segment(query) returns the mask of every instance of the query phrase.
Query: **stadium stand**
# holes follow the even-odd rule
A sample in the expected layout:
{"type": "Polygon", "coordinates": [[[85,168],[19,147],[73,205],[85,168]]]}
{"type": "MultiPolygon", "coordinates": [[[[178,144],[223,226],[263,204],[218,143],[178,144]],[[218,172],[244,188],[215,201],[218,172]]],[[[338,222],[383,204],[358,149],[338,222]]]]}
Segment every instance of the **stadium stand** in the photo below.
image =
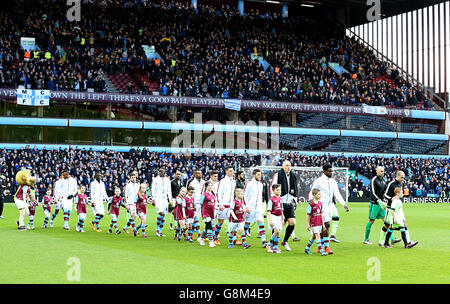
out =
{"type": "Polygon", "coordinates": [[[399,77],[398,72],[376,58],[374,54],[350,38],[343,38],[341,29],[334,27],[332,31],[324,22],[304,17],[281,18],[280,14],[261,14],[256,11],[240,17],[236,9],[203,5],[196,11],[185,2],[133,1],[85,1],[82,21],[71,23],[66,20],[66,2],[56,0],[36,5],[36,1],[17,1],[1,12],[0,43],[0,87],[14,88],[21,85],[32,88],[81,91],[92,89],[98,92],[106,92],[108,77],[119,92],[125,92],[150,94],[157,90],[160,95],[193,96],[208,96],[224,98],[259,99],[352,105],[366,104],[400,108],[423,109],[433,109],[433,103],[424,96],[423,92],[399,77]],[[22,36],[36,37],[36,43],[41,50],[37,53],[33,52],[28,60],[18,42],[22,36]],[[161,58],[147,59],[142,44],[154,45],[157,53],[161,58]],[[339,75],[327,66],[328,62],[337,62],[349,72],[339,75]],[[251,57],[255,50],[270,65],[265,68],[251,57]]]}

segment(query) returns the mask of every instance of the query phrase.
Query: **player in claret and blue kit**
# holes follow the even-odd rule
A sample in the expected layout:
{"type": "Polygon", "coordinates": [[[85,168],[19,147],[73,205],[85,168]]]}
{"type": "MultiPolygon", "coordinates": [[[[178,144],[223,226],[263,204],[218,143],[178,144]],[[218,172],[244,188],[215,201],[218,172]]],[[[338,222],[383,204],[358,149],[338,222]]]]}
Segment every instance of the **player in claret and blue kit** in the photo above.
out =
{"type": "Polygon", "coordinates": [[[243,198],[244,196],[243,189],[239,188],[235,188],[235,198],[230,205],[229,228],[229,244],[228,248],[234,248],[234,243],[237,238],[237,233],[239,232],[241,236],[242,240],[242,246],[246,249],[252,246],[246,242],[246,234],[244,230],[244,216],[245,204],[243,198]]]}
{"type": "Polygon", "coordinates": [[[121,232],[118,228],[117,223],[120,211],[120,207],[122,206],[122,207],[126,208],[123,197],[120,194],[120,188],[116,187],[114,191],[114,196],[111,197],[108,203],[107,210],[108,208],[108,214],[111,215],[111,223],[109,228],[108,233],[112,234],[112,229],[114,228],[117,235],[121,233],[121,232]]]}
{"type": "Polygon", "coordinates": [[[273,231],[270,241],[270,245],[266,247],[269,253],[281,253],[278,246],[280,239],[280,233],[282,229],[284,221],[283,206],[282,198],[280,197],[281,191],[281,184],[272,184],[272,190],[273,196],[269,200],[267,208],[267,218],[269,225],[269,230],[273,231]]]}
{"type": "Polygon", "coordinates": [[[313,244],[316,239],[317,242],[318,250],[322,256],[327,255],[322,246],[322,242],[321,235],[322,231],[327,229],[325,226],[323,216],[323,204],[319,201],[321,196],[320,190],[316,188],[312,190],[313,199],[309,203],[307,211],[307,228],[311,233],[312,236],[307,245],[304,252],[311,255],[310,248],[313,244]]]}

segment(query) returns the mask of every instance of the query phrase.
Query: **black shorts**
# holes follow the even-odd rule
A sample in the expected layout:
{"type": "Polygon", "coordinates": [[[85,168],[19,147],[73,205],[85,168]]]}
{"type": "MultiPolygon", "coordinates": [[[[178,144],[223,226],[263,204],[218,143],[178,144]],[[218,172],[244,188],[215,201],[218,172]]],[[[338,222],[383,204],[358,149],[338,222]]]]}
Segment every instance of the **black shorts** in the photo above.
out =
{"type": "Polygon", "coordinates": [[[296,218],[295,211],[296,208],[295,204],[289,203],[283,203],[283,213],[285,220],[286,220],[290,218],[296,218]]]}

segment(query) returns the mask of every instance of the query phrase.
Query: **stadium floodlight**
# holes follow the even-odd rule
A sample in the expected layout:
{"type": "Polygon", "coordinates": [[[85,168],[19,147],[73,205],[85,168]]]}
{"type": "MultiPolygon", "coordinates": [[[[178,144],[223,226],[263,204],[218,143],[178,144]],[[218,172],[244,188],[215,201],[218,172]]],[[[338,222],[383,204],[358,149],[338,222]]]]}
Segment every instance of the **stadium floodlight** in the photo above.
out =
{"type": "Polygon", "coordinates": [[[300,5],[303,7],[308,7],[312,8],[315,6],[311,4],[307,4],[303,3],[300,5]]]}
{"type": "Polygon", "coordinates": [[[266,3],[280,4],[280,2],[278,1],[266,0],[266,3]]]}

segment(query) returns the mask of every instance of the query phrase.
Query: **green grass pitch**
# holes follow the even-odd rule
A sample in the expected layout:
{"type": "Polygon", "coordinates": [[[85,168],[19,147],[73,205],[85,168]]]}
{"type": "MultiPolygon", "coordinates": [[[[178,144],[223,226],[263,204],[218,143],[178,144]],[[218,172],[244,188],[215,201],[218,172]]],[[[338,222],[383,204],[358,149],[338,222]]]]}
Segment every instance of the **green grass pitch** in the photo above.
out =
{"type": "MultiPolygon", "coordinates": [[[[157,238],[154,233],[156,219],[154,206],[148,206],[148,238],[134,237],[130,234],[110,235],[107,231],[111,219],[107,214],[101,223],[102,233],[92,231],[88,222],[93,218],[90,206],[84,233],[76,233],[77,214],[72,213],[70,221],[71,231],[62,230],[63,213],[58,214],[54,228],[42,229],[43,213],[41,206],[37,207],[34,231],[17,231],[15,223],[18,217],[18,211],[14,204],[5,204],[4,215],[6,219],[0,220],[0,242],[2,250],[0,261],[0,283],[105,283],[150,283],[154,284],[179,283],[197,284],[212,283],[220,284],[263,283],[285,284],[294,283],[331,283],[390,284],[395,283],[412,284],[450,283],[450,239],[449,234],[450,204],[405,204],[404,208],[412,240],[416,240],[420,243],[412,249],[403,249],[403,243],[398,243],[391,249],[380,248],[377,244],[382,223],[378,219],[372,227],[371,239],[374,245],[362,245],[368,213],[368,203],[350,203],[350,213],[345,213],[342,207],[338,206],[341,219],[337,236],[342,242],[338,244],[331,243],[331,248],[336,254],[323,257],[316,253],[316,243],[312,248],[313,256],[307,256],[303,251],[309,236],[305,223],[306,205],[297,208],[297,218],[296,235],[301,238],[300,242],[290,242],[292,251],[287,253],[281,245],[282,254],[269,254],[261,246],[261,241],[255,237],[258,226],[253,226],[249,243],[254,246],[246,250],[239,246],[234,249],[227,249],[227,238],[223,228],[221,234],[221,245],[211,248],[194,243],[173,241],[173,231],[169,231],[167,219],[164,229],[167,238],[157,238]],[[71,257],[79,261],[79,281],[70,281],[73,266],[71,257]]],[[[126,221],[126,212],[123,208],[118,224],[121,229],[126,221]]]]}

